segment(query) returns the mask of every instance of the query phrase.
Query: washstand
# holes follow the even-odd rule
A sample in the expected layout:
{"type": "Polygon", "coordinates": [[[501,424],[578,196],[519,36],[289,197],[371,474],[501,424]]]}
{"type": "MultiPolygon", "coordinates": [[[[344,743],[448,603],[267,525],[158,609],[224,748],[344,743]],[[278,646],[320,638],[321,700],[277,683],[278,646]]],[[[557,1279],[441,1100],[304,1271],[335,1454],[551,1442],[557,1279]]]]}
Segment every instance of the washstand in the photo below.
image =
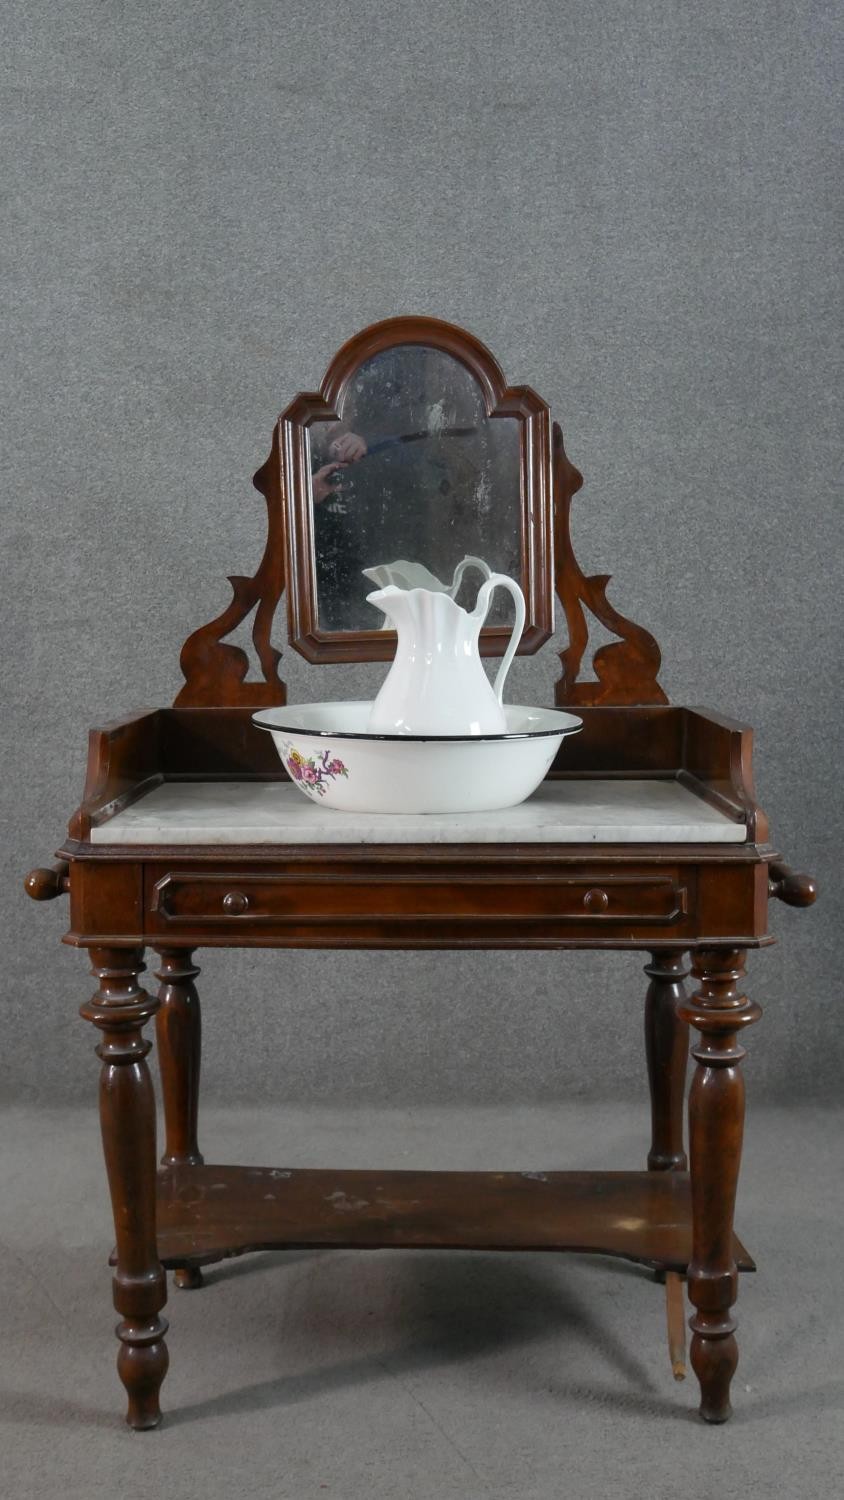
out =
{"type": "MultiPolygon", "coordinates": [[[[744,1115],[744,1034],[761,1010],[743,991],[745,951],[770,944],[770,901],[808,906],[816,887],[781,861],[753,792],[750,729],[711,711],[670,705],[659,683],[660,652],[653,636],[609,603],[607,575],[584,576],[572,549],[569,509],[582,482],[545,403],[531,389],[507,386],[495,358],[469,333],[429,318],[401,317],[362,330],[333,359],[318,393],[299,394],[274,429],[270,456],[253,480],[267,504],[267,545],[255,575],[231,577],[231,602],[187,639],[180,654],[184,683],[173,706],[140,712],[91,731],[85,792],[52,868],[33,870],[25,885],[36,901],[69,895],[68,944],[88,950],[97,986],[81,1013],[99,1032],[101,1122],[115,1225],[114,1302],[120,1316],[118,1364],[132,1428],[154,1427],[167,1363],[167,1271],[179,1288],[201,1288],[203,1265],[249,1251],[298,1247],[592,1251],[644,1264],[665,1281],[674,1372],[684,1369],[684,1293],[691,1299],[691,1357],[707,1422],[726,1420],[737,1357],[734,1310],[739,1276],[754,1264],[732,1228],[744,1115]],[[637,950],[645,960],[644,1051],[651,1097],[651,1142],[640,1171],[570,1172],[532,1161],[519,1173],[222,1166],[204,1162],[199,1139],[200,1010],[194,954],[202,948],[637,950]],[[363,816],[321,808],[300,795],[252,714],[286,703],[272,623],[285,593],[290,646],[313,664],[391,660],[396,638],[367,599],[372,571],[402,558],[445,580],[465,556],[518,579],[528,610],[520,652],[533,653],[552,636],[557,601],[568,631],[552,701],[584,720],[536,793],[519,807],[468,816],[363,816]],[[146,1028],[153,1019],[167,1131],[159,1164],[146,1028]],[[689,1025],[695,1030],[687,1160],[683,1124],[689,1025]],[[590,654],[589,621],[595,618],[614,639],[590,654]],[[253,659],[229,637],[250,618],[253,659]],[[140,984],[147,949],[159,988],[140,984]],[[695,988],[685,987],[689,955],[695,988]]],[[[480,632],[483,652],[501,656],[511,630],[506,599],[480,632]]],[[[237,1036],[236,996],[213,1017],[237,1036]]]]}

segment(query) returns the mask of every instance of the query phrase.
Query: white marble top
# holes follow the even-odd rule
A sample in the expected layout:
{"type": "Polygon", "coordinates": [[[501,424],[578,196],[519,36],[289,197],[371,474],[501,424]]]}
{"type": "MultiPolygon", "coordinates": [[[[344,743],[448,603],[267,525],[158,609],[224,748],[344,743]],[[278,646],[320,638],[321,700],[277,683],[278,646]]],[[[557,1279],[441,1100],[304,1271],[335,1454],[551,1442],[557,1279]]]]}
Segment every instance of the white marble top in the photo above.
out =
{"type": "Polygon", "coordinates": [[[340,812],[315,805],[291,785],[280,782],[166,782],[91,832],[92,843],[123,844],[341,844],[533,842],[538,843],[742,843],[747,831],[674,780],[589,780],[546,781],[526,802],[504,811],[455,815],[401,815],[340,812]]]}

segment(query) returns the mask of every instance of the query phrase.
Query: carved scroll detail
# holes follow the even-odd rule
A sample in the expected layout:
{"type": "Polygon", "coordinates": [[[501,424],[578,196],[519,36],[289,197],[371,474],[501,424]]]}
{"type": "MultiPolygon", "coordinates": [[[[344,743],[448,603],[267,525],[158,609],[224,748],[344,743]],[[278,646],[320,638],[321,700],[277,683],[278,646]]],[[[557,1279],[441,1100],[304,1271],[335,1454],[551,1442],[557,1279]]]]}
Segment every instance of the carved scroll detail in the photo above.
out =
{"type": "Polygon", "coordinates": [[[225,706],[259,708],[286,702],[285,685],[277,674],[281,654],[271,643],[271,632],[276,609],[284,587],[283,548],[283,517],[279,431],[275,426],[270,456],[253,477],[253,485],[267,500],[268,526],[264,555],[254,577],[229,576],[233,598],[221,614],[192,633],[183,644],[180,661],[185,683],[175,700],[176,707],[225,706]],[[249,660],[242,648],[225,642],[225,638],[255,609],[252,638],[265,681],[246,682],[249,660]]]}
{"type": "Polygon", "coordinates": [[[570,520],[572,498],[583,485],[583,478],[565,453],[561,427],[553,424],[553,479],[555,519],[556,589],[566,617],[570,643],[560,655],[563,670],[554,690],[557,704],[586,705],[665,704],[668,700],[657,679],[661,658],[660,649],[653,635],[621,614],[608,601],[606,592],[611,575],[585,576],[576,559],[571,541],[570,520]],[[620,639],[597,649],[592,662],[597,681],[577,681],[589,639],[589,629],[584,606],[606,628],[620,639]]]}

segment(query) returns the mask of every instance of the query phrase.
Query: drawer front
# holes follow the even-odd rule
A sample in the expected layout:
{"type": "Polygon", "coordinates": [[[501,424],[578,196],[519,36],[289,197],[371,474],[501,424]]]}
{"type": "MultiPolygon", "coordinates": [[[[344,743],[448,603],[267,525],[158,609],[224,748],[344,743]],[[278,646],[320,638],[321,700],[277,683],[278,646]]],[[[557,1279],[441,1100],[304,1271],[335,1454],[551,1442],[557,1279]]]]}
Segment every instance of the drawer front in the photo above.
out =
{"type": "Polygon", "coordinates": [[[479,930],[488,928],[491,940],[497,927],[512,922],[524,930],[576,923],[579,927],[611,930],[620,926],[668,925],[682,920],[689,913],[689,888],[676,869],[657,874],[589,874],[574,876],[548,872],[485,874],[428,874],[407,868],[392,875],[349,873],[211,871],[172,870],[151,881],[147,910],[152,930],[213,929],[219,941],[228,930],[236,943],[238,934],[339,924],[362,932],[375,924],[411,928],[416,924],[436,924],[444,934],[465,924],[479,930]]]}

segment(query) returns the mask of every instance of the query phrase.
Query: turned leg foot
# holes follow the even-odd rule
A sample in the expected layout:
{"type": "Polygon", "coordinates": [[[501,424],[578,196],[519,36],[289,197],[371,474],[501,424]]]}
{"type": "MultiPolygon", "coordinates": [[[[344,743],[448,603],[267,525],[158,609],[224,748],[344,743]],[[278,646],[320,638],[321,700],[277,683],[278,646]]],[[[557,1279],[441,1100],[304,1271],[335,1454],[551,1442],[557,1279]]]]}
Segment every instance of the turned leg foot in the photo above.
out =
{"type": "MultiPolygon", "coordinates": [[[[200,971],[192,962],[193,949],[159,948],[160,963],[155,975],[159,981],[156,1038],[164,1108],[166,1140],[162,1162],[163,1166],[183,1164],[201,1165],[203,1161],[198,1142],[198,1115],[201,1054],[201,1015],[199,998],[194,982],[200,971]]],[[[178,1289],[198,1289],[204,1285],[200,1267],[188,1266],[173,1270],[173,1284],[178,1289]]]]}
{"type": "Polygon", "coordinates": [[[126,1422],[132,1429],[140,1431],[153,1429],[161,1423],[159,1392],[169,1366],[169,1355],[163,1336],[168,1326],[166,1320],[155,1319],[146,1330],[139,1328],[137,1323],[127,1321],[119,1324],[116,1331],[121,1343],[117,1360],[118,1374],[126,1390],[128,1398],[126,1422]]]}
{"type": "Polygon", "coordinates": [[[692,1259],[688,1269],[689,1297],[696,1311],[691,1319],[691,1362],[701,1388],[700,1415],[709,1423],[723,1423],[731,1415],[730,1384],[739,1359],[732,1308],[736,1299],[738,1276],[733,1254],[733,1218],[742,1147],[744,1112],[744,1081],[739,1067],[746,1053],[738,1041],[739,1031],[759,1018],[761,1009],[738,989],[745,970],[743,950],[699,950],[693,958],[693,973],[700,986],[680,1012],[700,1034],[701,1041],[693,1049],[696,1067],[689,1100],[690,1161],[693,1221],[692,1259]]]}
{"type": "Polygon", "coordinates": [[[700,1386],[701,1396],[699,1414],[705,1422],[716,1425],[726,1422],[732,1414],[730,1395],[731,1382],[738,1363],[738,1348],[734,1333],[737,1324],[732,1318],[698,1312],[690,1322],[693,1333],[690,1354],[691,1364],[700,1386]]]}
{"type": "Polygon", "coordinates": [[[202,1272],[198,1266],[177,1267],[173,1272],[173,1278],[174,1286],[178,1289],[200,1289],[204,1284],[202,1272]]]}
{"type": "Polygon", "coordinates": [[[116,1330],[120,1344],[117,1367],[128,1397],[127,1424],[139,1430],[155,1427],[160,1420],[159,1391],[167,1371],[166,1320],[159,1315],[166,1301],[166,1277],[158,1258],[156,1235],[156,1157],[154,1096],[146,1059],[150,1044],[143,1036],[143,1026],[155,1013],[158,1003],[136,983],[143,965],[143,949],[92,948],[93,971],[100,982],[94,997],[80,1008],[83,1016],[95,1024],[103,1036],[96,1050],[102,1062],[100,1085],[100,1119],[116,1236],[115,1269],[113,1281],[114,1304],[122,1319],[116,1330]]]}

